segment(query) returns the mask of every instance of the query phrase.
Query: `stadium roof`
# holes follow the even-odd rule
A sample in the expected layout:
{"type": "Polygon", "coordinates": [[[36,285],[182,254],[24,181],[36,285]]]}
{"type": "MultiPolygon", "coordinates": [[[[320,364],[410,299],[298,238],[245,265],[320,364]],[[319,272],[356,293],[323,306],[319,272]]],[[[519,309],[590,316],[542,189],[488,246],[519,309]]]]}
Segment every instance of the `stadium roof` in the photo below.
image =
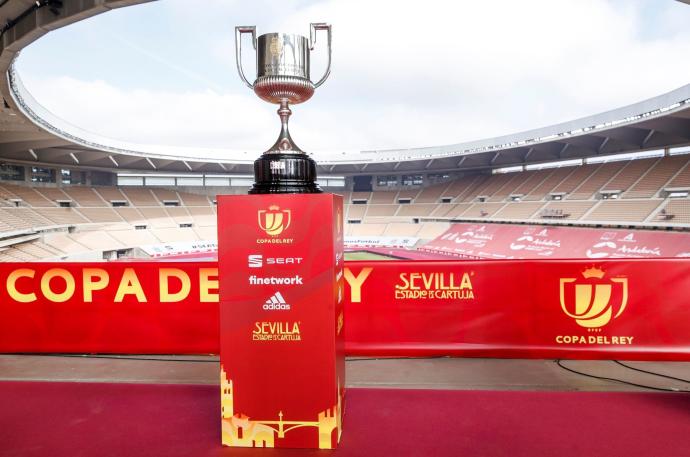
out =
{"type": "MultiPolygon", "coordinates": [[[[73,126],[44,109],[25,88],[13,65],[14,60],[22,49],[50,31],[112,9],[142,3],[149,0],[97,0],[74,2],[7,0],[0,3],[0,22],[5,23],[0,58],[0,69],[7,77],[0,79],[0,92],[5,100],[0,112],[0,159],[22,163],[123,171],[219,173],[250,173],[256,156],[245,151],[208,150],[201,152],[185,148],[129,144],[96,135],[73,126]]],[[[421,148],[348,152],[332,155],[315,155],[321,174],[345,174],[456,171],[519,165],[566,159],[581,158],[690,144],[690,84],[673,91],[635,104],[564,123],[504,136],[457,144],[421,148]]]]}

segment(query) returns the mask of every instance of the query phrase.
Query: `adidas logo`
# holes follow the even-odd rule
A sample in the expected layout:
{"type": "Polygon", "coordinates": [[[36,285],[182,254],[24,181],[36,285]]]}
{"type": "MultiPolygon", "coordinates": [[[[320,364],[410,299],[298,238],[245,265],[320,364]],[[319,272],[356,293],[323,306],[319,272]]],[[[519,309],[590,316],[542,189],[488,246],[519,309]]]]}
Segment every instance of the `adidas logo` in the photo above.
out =
{"type": "Polygon", "coordinates": [[[285,300],[280,292],[277,292],[272,296],[264,303],[263,308],[265,310],[290,310],[290,304],[286,303],[285,300]]]}

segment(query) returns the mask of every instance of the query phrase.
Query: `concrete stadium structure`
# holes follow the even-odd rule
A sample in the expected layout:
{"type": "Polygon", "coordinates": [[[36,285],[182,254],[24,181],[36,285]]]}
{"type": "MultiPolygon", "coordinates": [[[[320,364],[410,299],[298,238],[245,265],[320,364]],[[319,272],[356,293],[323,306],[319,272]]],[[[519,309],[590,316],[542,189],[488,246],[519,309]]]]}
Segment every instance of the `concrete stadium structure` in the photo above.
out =
{"type": "MultiPolygon", "coordinates": [[[[39,105],[23,85],[12,63],[22,49],[51,31],[112,9],[144,3],[140,0],[89,0],[55,2],[49,1],[9,0],[1,3],[0,22],[7,24],[3,32],[0,71],[7,76],[0,80],[0,92],[4,100],[0,120],[0,158],[17,163],[72,167],[83,169],[112,171],[249,174],[256,154],[243,151],[208,151],[208,157],[202,158],[183,148],[126,144],[85,132],[57,118],[39,105]]],[[[411,149],[360,151],[334,156],[315,153],[320,175],[349,175],[378,173],[433,172],[460,172],[498,167],[515,166],[557,160],[595,157],[602,155],[690,144],[690,84],[676,90],[635,104],[564,123],[504,136],[457,144],[411,149]]]]}

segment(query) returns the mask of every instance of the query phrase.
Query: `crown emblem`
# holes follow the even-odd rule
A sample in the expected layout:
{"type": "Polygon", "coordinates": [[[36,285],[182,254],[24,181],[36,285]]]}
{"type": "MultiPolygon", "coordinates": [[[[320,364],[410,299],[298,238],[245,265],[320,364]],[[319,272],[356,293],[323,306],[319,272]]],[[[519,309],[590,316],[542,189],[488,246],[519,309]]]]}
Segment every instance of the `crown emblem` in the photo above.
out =
{"type": "Polygon", "coordinates": [[[269,49],[272,55],[274,56],[278,56],[282,53],[283,49],[283,45],[282,41],[277,37],[276,36],[272,37],[270,42],[269,49]]]}
{"type": "Polygon", "coordinates": [[[593,266],[586,269],[582,272],[583,277],[586,278],[594,278],[601,279],[605,275],[604,271],[596,267],[593,266]]]}

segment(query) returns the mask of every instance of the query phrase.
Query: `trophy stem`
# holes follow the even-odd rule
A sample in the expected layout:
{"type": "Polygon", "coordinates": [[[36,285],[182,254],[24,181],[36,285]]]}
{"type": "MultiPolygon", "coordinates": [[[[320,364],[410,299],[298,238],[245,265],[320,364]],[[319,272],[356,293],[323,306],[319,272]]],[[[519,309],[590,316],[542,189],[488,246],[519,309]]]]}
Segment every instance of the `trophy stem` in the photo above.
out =
{"type": "Polygon", "coordinates": [[[290,136],[288,123],[292,112],[289,107],[289,103],[287,99],[282,99],[280,102],[280,106],[277,112],[281,120],[281,130],[278,139],[271,148],[264,153],[304,153],[294,142],[290,136]]]}
{"type": "Polygon", "coordinates": [[[288,99],[281,99],[279,108],[277,112],[281,120],[281,131],[275,144],[254,162],[255,183],[249,194],[289,193],[321,193],[322,191],[316,182],[316,165],[313,159],[296,146],[290,135],[288,124],[292,112],[289,107],[288,99]]]}

